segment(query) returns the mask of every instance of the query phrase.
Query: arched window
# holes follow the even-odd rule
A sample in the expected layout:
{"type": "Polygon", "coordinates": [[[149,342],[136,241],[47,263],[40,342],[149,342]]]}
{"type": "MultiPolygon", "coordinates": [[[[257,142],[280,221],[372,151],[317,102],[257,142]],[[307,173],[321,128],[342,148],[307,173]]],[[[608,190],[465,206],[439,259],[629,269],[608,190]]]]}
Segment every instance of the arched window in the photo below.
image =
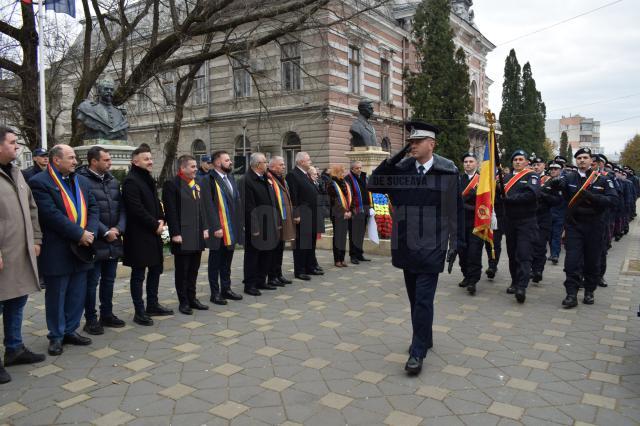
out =
{"type": "Polygon", "coordinates": [[[473,112],[478,113],[480,112],[480,109],[478,97],[478,90],[477,85],[475,81],[472,81],[470,87],[470,98],[473,108],[473,112]]]}
{"type": "Polygon", "coordinates": [[[286,166],[288,171],[292,170],[295,166],[295,158],[297,153],[301,151],[301,141],[299,135],[296,133],[290,131],[284,134],[282,150],[286,166]]]}
{"type": "Polygon", "coordinates": [[[246,171],[249,163],[249,159],[251,154],[251,143],[248,137],[242,135],[238,135],[235,140],[233,165],[235,174],[244,174],[246,171]]]}
{"type": "Polygon", "coordinates": [[[381,143],[381,147],[383,151],[390,152],[391,148],[391,142],[389,138],[389,137],[386,136],[382,138],[381,143]]]}
{"type": "Polygon", "coordinates": [[[206,145],[204,141],[200,139],[195,139],[192,144],[191,149],[191,153],[195,158],[199,167],[200,161],[202,156],[207,154],[207,149],[206,145]]]}

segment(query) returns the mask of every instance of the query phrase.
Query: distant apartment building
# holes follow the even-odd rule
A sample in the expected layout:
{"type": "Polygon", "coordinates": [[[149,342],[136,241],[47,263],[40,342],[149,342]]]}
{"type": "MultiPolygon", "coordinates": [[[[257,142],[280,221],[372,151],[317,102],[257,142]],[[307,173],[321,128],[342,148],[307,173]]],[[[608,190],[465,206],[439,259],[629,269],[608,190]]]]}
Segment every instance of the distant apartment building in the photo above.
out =
{"type": "Polygon", "coordinates": [[[595,153],[603,153],[604,151],[600,144],[600,121],[596,121],[592,118],[586,118],[579,115],[571,115],[568,117],[563,117],[560,119],[554,119],[546,120],[545,127],[546,137],[552,141],[553,145],[559,147],[560,143],[560,138],[563,131],[567,133],[568,142],[574,153],[580,147],[588,147],[595,153]]]}

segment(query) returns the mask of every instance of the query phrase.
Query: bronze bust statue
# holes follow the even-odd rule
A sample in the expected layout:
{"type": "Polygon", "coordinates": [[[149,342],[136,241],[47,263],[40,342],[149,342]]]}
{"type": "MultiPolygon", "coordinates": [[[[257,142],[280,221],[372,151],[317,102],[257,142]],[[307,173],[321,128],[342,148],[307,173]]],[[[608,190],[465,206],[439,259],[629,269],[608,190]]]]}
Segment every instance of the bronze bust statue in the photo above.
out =
{"type": "Polygon", "coordinates": [[[111,80],[102,80],[97,83],[97,87],[99,98],[98,102],[87,100],[83,101],[78,107],[76,116],[79,121],[83,123],[86,129],[84,136],[85,140],[95,139],[118,140],[126,140],[129,124],[126,115],[126,111],[122,108],[117,107],[112,104],[112,98],[114,90],[114,82],[111,80]]]}
{"type": "Polygon", "coordinates": [[[353,121],[350,131],[352,136],[351,141],[351,146],[354,147],[373,146],[378,147],[378,143],[376,139],[376,133],[374,128],[368,121],[373,114],[373,106],[371,100],[364,99],[358,103],[359,116],[353,121]]]}

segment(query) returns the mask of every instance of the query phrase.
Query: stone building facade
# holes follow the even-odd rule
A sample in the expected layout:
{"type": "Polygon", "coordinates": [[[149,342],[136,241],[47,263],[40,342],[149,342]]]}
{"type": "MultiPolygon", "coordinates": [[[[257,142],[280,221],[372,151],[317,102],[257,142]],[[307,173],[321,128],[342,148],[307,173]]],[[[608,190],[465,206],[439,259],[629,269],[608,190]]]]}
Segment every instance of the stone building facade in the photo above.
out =
{"type": "MultiPolygon", "coordinates": [[[[295,154],[300,151],[309,152],[315,164],[322,167],[337,163],[348,164],[345,152],[350,150],[350,126],[357,113],[357,103],[364,98],[372,100],[375,111],[371,121],[375,127],[379,143],[385,150],[396,151],[404,144],[405,136],[403,122],[412,115],[404,93],[403,68],[417,69],[416,53],[411,43],[411,22],[419,2],[414,0],[395,0],[383,8],[359,15],[348,23],[287,37],[247,52],[237,52],[231,57],[221,57],[207,62],[196,79],[190,102],[185,111],[177,155],[189,153],[199,156],[222,148],[235,154],[239,164],[242,155],[257,152],[285,157],[288,168],[293,167],[295,154]]],[[[481,153],[488,130],[483,114],[488,105],[488,91],[492,81],[486,74],[486,55],[495,47],[473,24],[472,0],[454,1],[450,18],[456,45],[464,48],[468,59],[471,97],[474,107],[469,126],[469,148],[481,153]]],[[[170,108],[157,107],[164,102],[153,93],[143,93],[127,102],[130,125],[129,139],[132,144],[147,143],[155,150],[157,172],[162,164],[162,145],[170,133],[173,114],[170,108]]],[[[175,90],[172,72],[159,77],[158,84],[165,96],[175,90]]]]}

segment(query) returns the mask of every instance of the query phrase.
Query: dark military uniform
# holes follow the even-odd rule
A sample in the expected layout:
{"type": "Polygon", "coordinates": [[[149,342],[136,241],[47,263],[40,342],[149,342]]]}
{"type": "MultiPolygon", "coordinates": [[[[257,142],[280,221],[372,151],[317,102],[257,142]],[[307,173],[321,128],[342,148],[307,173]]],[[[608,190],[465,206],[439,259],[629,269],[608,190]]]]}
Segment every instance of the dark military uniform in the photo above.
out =
{"type": "Polygon", "coordinates": [[[561,195],[558,189],[552,188],[549,184],[550,176],[543,176],[540,180],[540,189],[538,192],[538,206],[536,211],[536,215],[538,226],[538,238],[534,241],[532,265],[532,279],[534,283],[541,281],[543,276],[544,268],[547,258],[547,245],[551,238],[552,220],[551,207],[557,206],[561,204],[563,200],[561,195]]]}
{"type": "Polygon", "coordinates": [[[511,278],[511,284],[507,293],[515,293],[520,303],[524,302],[524,294],[529,282],[532,262],[533,244],[537,240],[538,228],[536,213],[539,182],[539,176],[529,169],[525,172],[507,174],[504,178],[505,186],[505,192],[502,196],[506,212],[506,227],[505,231],[511,278]]]}
{"type": "Polygon", "coordinates": [[[484,241],[480,238],[473,234],[475,214],[476,193],[478,181],[479,181],[477,172],[470,176],[465,173],[460,175],[460,187],[462,196],[464,212],[464,227],[465,248],[459,251],[460,256],[459,260],[461,269],[464,279],[460,284],[461,287],[466,287],[468,292],[473,295],[476,291],[476,284],[480,280],[482,269],[482,252],[484,241]]]}
{"type": "MultiPolygon", "coordinates": [[[[565,224],[566,252],[564,269],[566,274],[565,286],[568,297],[562,302],[566,309],[577,305],[577,292],[584,277],[585,303],[593,304],[593,294],[600,280],[602,247],[605,223],[603,216],[608,208],[615,206],[617,199],[615,187],[612,181],[596,172],[589,170],[583,175],[579,172],[571,172],[559,178],[559,184],[565,197],[569,203],[565,224]],[[586,183],[594,172],[591,182],[586,183]]],[[[577,151],[576,156],[581,152],[577,151]]]]}

